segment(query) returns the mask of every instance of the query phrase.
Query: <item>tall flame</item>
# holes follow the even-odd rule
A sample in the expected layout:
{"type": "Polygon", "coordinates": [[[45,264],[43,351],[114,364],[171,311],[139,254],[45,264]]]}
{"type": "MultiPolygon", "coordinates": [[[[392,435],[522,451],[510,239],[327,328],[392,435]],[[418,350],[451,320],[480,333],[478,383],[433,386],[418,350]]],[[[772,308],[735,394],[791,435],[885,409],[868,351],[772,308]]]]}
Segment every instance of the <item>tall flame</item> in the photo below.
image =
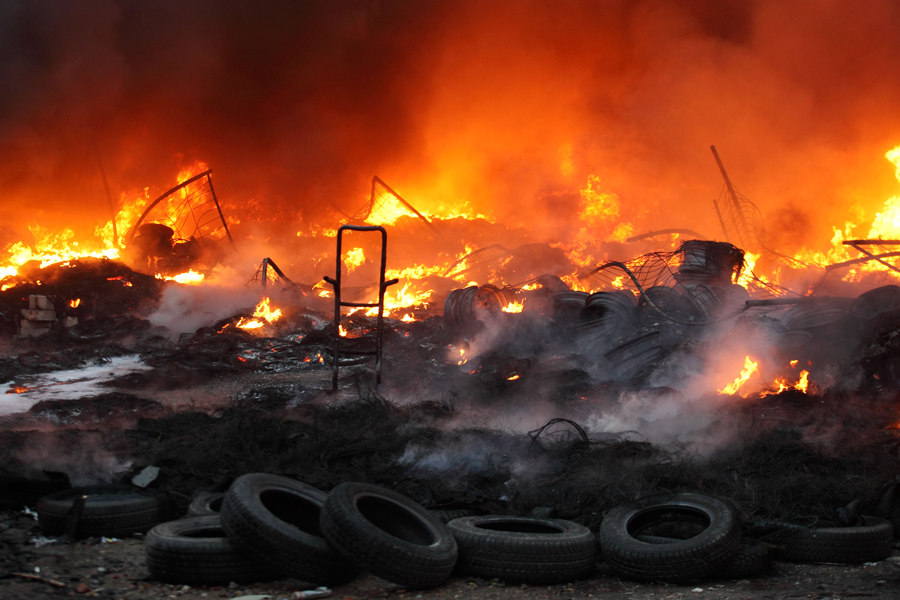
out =
{"type": "Polygon", "coordinates": [[[758,363],[753,361],[748,355],[745,359],[744,367],[739,376],[732,383],[727,385],[724,389],[718,390],[719,394],[735,395],[740,389],[758,369],[758,363]]]}

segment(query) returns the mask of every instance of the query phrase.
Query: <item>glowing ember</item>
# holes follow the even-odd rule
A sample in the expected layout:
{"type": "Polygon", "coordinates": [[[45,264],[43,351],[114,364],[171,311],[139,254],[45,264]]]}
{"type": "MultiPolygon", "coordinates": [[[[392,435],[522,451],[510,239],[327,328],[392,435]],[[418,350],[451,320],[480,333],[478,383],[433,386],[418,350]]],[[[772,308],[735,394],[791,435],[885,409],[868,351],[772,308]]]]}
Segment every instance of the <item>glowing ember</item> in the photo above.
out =
{"type": "Polygon", "coordinates": [[[411,313],[407,313],[402,317],[401,321],[406,322],[411,322],[416,321],[414,317],[411,313]]]}
{"type": "Polygon", "coordinates": [[[521,313],[523,309],[525,300],[524,299],[521,301],[512,301],[506,306],[502,308],[502,312],[513,313],[521,313]]]}
{"type": "Polygon", "coordinates": [[[728,385],[723,389],[717,391],[721,394],[734,395],[749,379],[753,373],[757,372],[758,367],[758,363],[751,360],[751,359],[748,355],[745,359],[744,368],[741,372],[739,377],[734,380],[735,381],[728,385]]]}
{"type": "Polygon", "coordinates": [[[6,392],[8,394],[19,394],[27,392],[32,390],[32,388],[25,387],[21,386],[14,386],[12,389],[6,392]]]}
{"type": "Polygon", "coordinates": [[[69,306],[73,308],[77,308],[80,304],[80,299],[74,299],[69,301],[69,306]]]}
{"type": "Polygon", "coordinates": [[[797,363],[798,365],[798,360],[791,360],[789,364],[790,364],[791,367],[796,367],[797,363]]]}
{"type": "Polygon", "coordinates": [[[344,264],[347,268],[348,273],[352,272],[366,261],[362,248],[354,248],[344,254],[344,264]]]}
{"type": "Polygon", "coordinates": [[[127,287],[132,287],[133,285],[130,281],[126,280],[124,276],[119,276],[115,277],[110,277],[106,279],[109,281],[122,281],[123,285],[127,287]]]}
{"type": "Polygon", "coordinates": [[[457,364],[461,365],[465,364],[468,360],[464,355],[465,355],[465,350],[460,348],[459,352],[460,356],[460,359],[457,364]]]}
{"type": "Polygon", "coordinates": [[[514,375],[509,377],[506,379],[510,381],[516,380],[520,378],[520,375],[514,375]]]}

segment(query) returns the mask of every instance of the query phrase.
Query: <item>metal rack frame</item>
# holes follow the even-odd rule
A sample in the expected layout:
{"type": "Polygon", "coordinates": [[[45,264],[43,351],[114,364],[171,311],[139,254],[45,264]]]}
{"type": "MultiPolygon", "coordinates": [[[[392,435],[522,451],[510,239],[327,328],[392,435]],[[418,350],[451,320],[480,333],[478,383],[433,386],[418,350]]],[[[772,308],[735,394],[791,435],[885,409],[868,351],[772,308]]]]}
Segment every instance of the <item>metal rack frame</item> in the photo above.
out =
{"type": "Polygon", "coordinates": [[[340,354],[351,355],[374,355],[376,359],[376,385],[381,383],[383,339],[383,325],[384,297],[387,287],[398,283],[399,279],[385,280],[387,244],[387,233],[383,226],[365,226],[343,225],[338,229],[336,237],[337,241],[335,278],[324,276],[324,281],[332,285],[334,289],[335,310],[334,315],[334,338],[332,392],[338,390],[338,371],[340,354]],[[379,282],[379,295],[377,303],[367,303],[345,302],[341,300],[342,244],[342,235],[345,230],[362,232],[377,231],[381,232],[381,256],[379,282]],[[369,308],[377,308],[376,350],[341,350],[339,329],[342,307],[369,308]]]}

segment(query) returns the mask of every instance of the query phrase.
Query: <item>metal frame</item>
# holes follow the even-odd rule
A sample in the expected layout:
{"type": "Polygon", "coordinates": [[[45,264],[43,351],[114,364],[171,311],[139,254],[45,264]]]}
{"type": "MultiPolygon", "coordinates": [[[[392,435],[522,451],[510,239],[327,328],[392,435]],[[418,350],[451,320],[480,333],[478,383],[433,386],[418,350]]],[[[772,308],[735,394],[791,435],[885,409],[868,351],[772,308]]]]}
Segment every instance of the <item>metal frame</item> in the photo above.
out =
{"type": "Polygon", "coordinates": [[[206,176],[209,186],[211,195],[219,216],[222,222],[225,232],[230,243],[234,248],[234,241],[228,227],[215,193],[211,178],[212,168],[206,171],[198,174],[170,189],[161,195],[149,205],[137,220],[131,230],[126,243],[131,243],[135,236],[139,227],[151,210],[163,200],[180,189],[206,176]]]}
{"type": "Polygon", "coordinates": [[[338,371],[340,354],[351,355],[374,355],[376,359],[376,385],[381,383],[383,339],[383,323],[384,297],[387,287],[398,283],[400,279],[385,280],[387,244],[387,234],[385,228],[381,226],[366,226],[342,225],[337,232],[336,267],[335,278],[324,276],[324,281],[332,285],[334,289],[334,341],[332,391],[338,391],[338,371]],[[345,302],[341,300],[342,258],[342,235],[345,230],[362,232],[377,231],[381,232],[381,257],[379,281],[379,295],[377,303],[367,303],[345,302]],[[375,351],[367,350],[341,350],[339,330],[342,307],[369,308],[378,308],[375,351]]]}

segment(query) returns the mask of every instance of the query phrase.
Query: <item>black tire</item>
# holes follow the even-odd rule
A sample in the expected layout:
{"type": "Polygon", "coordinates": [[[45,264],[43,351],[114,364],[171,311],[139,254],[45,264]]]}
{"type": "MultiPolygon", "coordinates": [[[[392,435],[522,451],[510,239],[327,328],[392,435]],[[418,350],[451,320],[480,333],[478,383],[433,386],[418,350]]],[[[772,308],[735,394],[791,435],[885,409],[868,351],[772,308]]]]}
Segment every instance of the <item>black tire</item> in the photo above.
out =
{"type": "Polygon", "coordinates": [[[153,576],[164,582],[193,585],[223,585],[233,581],[241,584],[273,579],[276,575],[274,571],[258,565],[242,554],[229,539],[222,528],[219,515],[186,518],[157,525],[147,534],[145,548],[147,567],[153,576]]]}
{"type": "MultiPolygon", "coordinates": [[[[758,574],[769,567],[772,559],[770,554],[768,545],[752,540],[742,539],[738,552],[729,564],[715,573],[710,577],[720,579],[739,579],[758,574]]],[[[668,544],[680,541],[676,538],[647,535],[637,535],[636,538],[641,541],[656,544],[668,544]]]]}
{"type": "Polygon", "coordinates": [[[600,541],[604,558],[613,570],[624,577],[640,580],[657,580],[678,583],[704,578],[725,567],[736,555],[740,547],[741,527],[735,511],[724,501],[708,496],[692,493],[679,493],[644,498],[632,503],[614,508],[604,517],[600,530],[600,541]],[[691,523],[705,527],[700,533],[688,539],[680,539],[673,543],[656,544],[639,540],[635,537],[654,525],[681,522],[691,523]]]}
{"type": "Polygon", "coordinates": [[[330,543],[350,560],[377,576],[411,589],[437,586],[449,577],[457,560],[457,544],[443,523],[422,506],[399,493],[374,485],[362,483],[345,483],[336,487],[329,495],[321,513],[321,530],[330,543]]]}
{"type": "Polygon", "coordinates": [[[782,529],[763,537],[762,540],[775,546],[774,554],[777,559],[790,562],[855,564],[880,561],[891,555],[893,536],[893,527],[890,521],[881,518],[865,516],[863,525],[854,527],[800,528],[795,527],[782,529]]]}
{"type": "Polygon", "coordinates": [[[199,492],[192,500],[187,511],[187,517],[214,516],[220,515],[224,494],[220,492],[199,492]]]}
{"type": "Polygon", "coordinates": [[[508,583],[551,584],[571,582],[591,575],[595,571],[597,560],[597,548],[595,538],[588,528],[566,520],[507,516],[476,516],[460,518],[452,521],[447,525],[459,548],[458,573],[489,579],[496,578],[508,583]]]}
{"type": "Polygon", "coordinates": [[[320,512],[327,496],[324,492],[302,483],[282,476],[258,473],[244,475],[236,479],[224,497],[221,510],[222,527],[235,545],[250,558],[261,565],[271,565],[285,575],[310,582],[331,585],[348,582],[358,575],[359,569],[332,548],[323,536],[319,526],[320,512]]]}
{"type": "Polygon", "coordinates": [[[37,503],[37,512],[42,532],[47,535],[61,535],[67,532],[75,519],[74,537],[123,537],[146,532],[156,525],[167,520],[170,515],[168,498],[157,490],[126,485],[97,485],[74,488],[44,497],[37,503]],[[84,498],[83,509],[77,515],[76,502],[80,498],[84,498]]]}

